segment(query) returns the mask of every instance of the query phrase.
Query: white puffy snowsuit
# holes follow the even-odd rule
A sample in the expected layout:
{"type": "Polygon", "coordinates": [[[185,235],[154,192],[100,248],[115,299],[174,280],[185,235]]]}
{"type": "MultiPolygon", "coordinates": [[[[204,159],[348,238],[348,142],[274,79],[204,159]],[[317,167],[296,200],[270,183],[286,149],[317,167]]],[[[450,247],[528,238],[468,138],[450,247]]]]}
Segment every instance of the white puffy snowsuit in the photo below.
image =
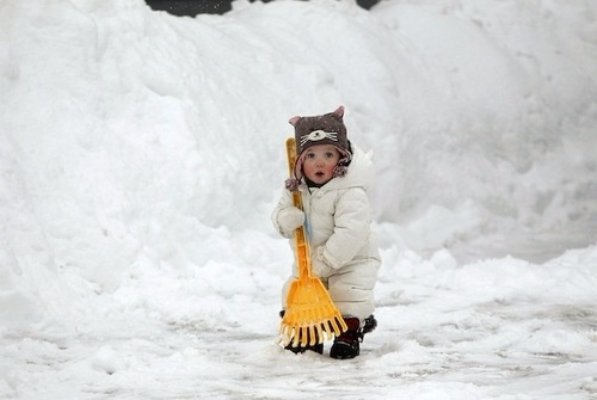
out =
{"type": "MultiPolygon", "coordinates": [[[[377,244],[371,229],[372,215],[367,190],[373,180],[374,172],[370,156],[353,145],[353,158],[344,177],[335,177],[320,188],[309,188],[303,183],[298,187],[302,195],[305,217],[305,225],[310,246],[313,271],[328,288],[330,295],[344,317],[357,317],[361,322],[374,312],[374,300],[373,291],[377,278],[380,261],[377,244]]],[[[286,189],[271,217],[275,227],[285,237],[292,238],[293,232],[284,232],[278,223],[278,215],[283,209],[293,206],[291,193],[286,189]]],[[[287,308],[285,302],[288,288],[294,278],[290,277],[283,288],[283,309],[287,308]]],[[[293,275],[298,276],[296,262],[293,268],[293,275]]]]}

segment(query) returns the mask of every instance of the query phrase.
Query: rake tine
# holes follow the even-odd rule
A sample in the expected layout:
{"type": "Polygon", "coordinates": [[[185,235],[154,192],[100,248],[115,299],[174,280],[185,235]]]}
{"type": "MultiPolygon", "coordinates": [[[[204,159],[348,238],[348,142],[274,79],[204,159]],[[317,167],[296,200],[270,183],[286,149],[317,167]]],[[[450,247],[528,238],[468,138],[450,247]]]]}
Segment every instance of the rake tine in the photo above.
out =
{"type": "Polygon", "coordinates": [[[295,345],[293,343],[294,335],[295,337],[294,328],[288,326],[285,334],[287,342],[287,344],[295,345]]]}
{"type": "Polygon", "coordinates": [[[325,339],[324,336],[322,329],[322,324],[317,324],[316,327],[316,331],[319,343],[323,343],[324,339],[325,339]]]}
{"type": "Polygon", "coordinates": [[[343,317],[341,316],[336,316],[337,321],[338,321],[341,333],[347,331],[348,329],[348,327],[345,322],[343,317]]]}
{"type": "Polygon", "coordinates": [[[282,343],[284,347],[291,345],[292,341],[292,336],[288,335],[283,335],[282,338],[282,343]]]}
{"type": "MultiPolygon", "coordinates": [[[[280,336],[283,343],[288,341],[288,337],[287,330],[288,329],[286,325],[281,325],[280,328],[280,336]]],[[[287,344],[286,342],[285,344],[287,344]]]]}
{"type": "Polygon", "coordinates": [[[338,336],[340,335],[341,331],[339,326],[338,325],[336,318],[335,318],[331,320],[331,324],[333,328],[334,332],[335,335],[338,336]]]}
{"type": "Polygon", "coordinates": [[[296,327],[293,333],[293,342],[292,346],[295,347],[299,347],[301,344],[301,337],[300,332],[301,328],[300,327],[296,327]]]}
{"type": "Polygon", "coordinates": [[[295,329],[293,332],[293,336],[292,347],[298,347],[299,343],[299,335],[297,331],[295,329]]]}
{"type": "Polygon", "coordinates": [[[298,336],[300,344],[303,348],[305,346],[307,342],[307,338],[305,334],[306,333],[306,329],[304,327],[300,327],[299,330],[299,334],[298,336]]]}

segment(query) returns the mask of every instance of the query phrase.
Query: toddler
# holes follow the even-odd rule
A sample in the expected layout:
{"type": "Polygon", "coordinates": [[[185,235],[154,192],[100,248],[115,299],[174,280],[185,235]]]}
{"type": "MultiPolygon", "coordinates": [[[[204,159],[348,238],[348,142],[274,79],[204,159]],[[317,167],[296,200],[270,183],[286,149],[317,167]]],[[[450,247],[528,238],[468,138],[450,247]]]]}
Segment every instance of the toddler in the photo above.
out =
{"type": "MultiPolygon", "coordinates": [[[[373,166],[369,157],[349,141],[343,119],[345,109],[341,106],[333,112],[318,116],[294,117],[288,121],[294,126],[298,153],[293,178],[286,180],[286,189],[272,215],[274,226],[284,237],[292,238],[295,229],[304,224],[310,244],[312,272],[321,279],[341,313],[348,327],[348,331],[336,337],[330,351],[330,357],[339,359],[354,358],[360,354],[359,344],[365,333],[375,329],[373,289],[375,285],[380,264],[380,258],[375,240],[370,227],[372,219],[367,190],[373,179],[373,166]],[[293,206],[292,191],[299,191],[302,196],[304,212],[293,206]]],[[[323,344],[312,346],[286,348],[295,352],[310,350],[323,353],[323,344]]],[[[290,277],[283,289],[283,301],[285,301],[288,288],[294,277],[290,277]]],[[[295,277],[298,273],[295,264],[293,271],[295,277]]]]}

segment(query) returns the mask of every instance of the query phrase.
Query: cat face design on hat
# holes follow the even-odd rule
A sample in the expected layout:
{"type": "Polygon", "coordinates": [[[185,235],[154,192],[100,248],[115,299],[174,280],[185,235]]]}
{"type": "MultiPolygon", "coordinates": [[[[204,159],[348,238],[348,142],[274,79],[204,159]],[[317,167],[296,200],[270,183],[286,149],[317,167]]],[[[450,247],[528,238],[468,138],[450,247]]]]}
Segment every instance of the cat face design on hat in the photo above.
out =
{"type": "Polygon", "coordinates": [[[343,121],[344,111],[344,106],[339,106],[335,111],[317,116],[308,116],[304,117],[298,116],[292,117],[288,122],[295,127],[295,137],[297,145],[297,153],[299,154],[295,168],[295,176],[299,181],[302,177],[302,165],[304,152],[310,147],[316,145],[327,144],[335,146],[338,150],[340,154],[340,161],[334,176],[342,176],[345,174],[347,165],[350,163],[351,155],[350,147],[345,126],[343,121]]]}

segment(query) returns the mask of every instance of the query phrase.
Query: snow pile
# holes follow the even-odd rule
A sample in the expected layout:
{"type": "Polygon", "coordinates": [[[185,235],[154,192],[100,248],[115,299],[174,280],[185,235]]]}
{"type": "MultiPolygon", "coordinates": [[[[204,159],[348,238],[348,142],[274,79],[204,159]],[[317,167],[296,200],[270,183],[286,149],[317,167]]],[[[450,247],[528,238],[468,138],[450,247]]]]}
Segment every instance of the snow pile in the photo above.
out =
{"type": "MultiPolygon", "coordinates": [[[[428,343],[469,352],[457,343],[467,335],[488,336],[475,320],[480,314],[493,327],[511,324],[475,348],[482,354],[500,342],[503,354],[547,351],[594,356],[595,339],[582,330],[562,349],[561,336],[569,333],[564,325],[544,323],[543,316],[553,311],[567,317],[595,302],[597,215],[597,162],[595,158],[597,111],[597,6],[588,2],[446,1],[383,1],[368,13],[349,1],[278,1],[267,4],[235,0],[232,13],[183,19],[151,10],[140,0],[42,0],[33,5],[26,1],[5,1],[0,6],[0,332],[8,340],[25,334],[45,338],[7,345],[0,362],[0,394],[18,394],[28,374],[44,374],[37,370],[12,371],[13,360],[37,366],[67,355],[84,363],[70,364],[60,381],[84,381],[99,374],[124,375],[118,390],[128,390],[127,382],[143,381],[135,370],[155,371],[191,359],[209,367],[179,372],[222,379],[240,356],[236,352],[219,361],[184,346],[161,363],[138,356],[160,335],[187,332],[243,332],[244,337],[227,334],[226,342],[249,341],[254,352],[276,330],[278,297],[291,255],[287,245],[269,227],[269,215],[286,174],[282,141],[293,132],[287,121],[293,115],[322,113],[344,103],[350,139],[374,153],[379,178],[373,197],[384,260],[378,295],[380,313],[389,335],[379,334],[372,372],[378,372],[406,357],[415,363],[431,358],[439,371],[454,359],[439,359],[428,343]],[[135,342],[101,344],[92,350],[73,343],[78,335],[88,338],[138,337],[135,342]],[[542,323],[511,322],[517,306],[542,323]],[[429,329],[445,334],[447,342],[422,334],[429,329]],[[526,341],[508,339],[531,332],[526,341]],[[483,313],[504,312],[493,320],[483,313]],[[398,344],[394,330],[404,333],[398,344]]],[[[433,399],[438,390],[462,398],[479,398],[494,393],[456,382],[451,387],[422,383],[403,390],[433,399]]],[[[270,364],[286,365],[278,353],[270,349],[255,359],[255,370],[265,372],[270,364]]],[[[385,377],[426,374],[409,364],[385,377]]],[[[49,393],[69,397],[58,388],[49,393]]],[[[156,357],[166,350],[151,348],[156,357]]]]}

